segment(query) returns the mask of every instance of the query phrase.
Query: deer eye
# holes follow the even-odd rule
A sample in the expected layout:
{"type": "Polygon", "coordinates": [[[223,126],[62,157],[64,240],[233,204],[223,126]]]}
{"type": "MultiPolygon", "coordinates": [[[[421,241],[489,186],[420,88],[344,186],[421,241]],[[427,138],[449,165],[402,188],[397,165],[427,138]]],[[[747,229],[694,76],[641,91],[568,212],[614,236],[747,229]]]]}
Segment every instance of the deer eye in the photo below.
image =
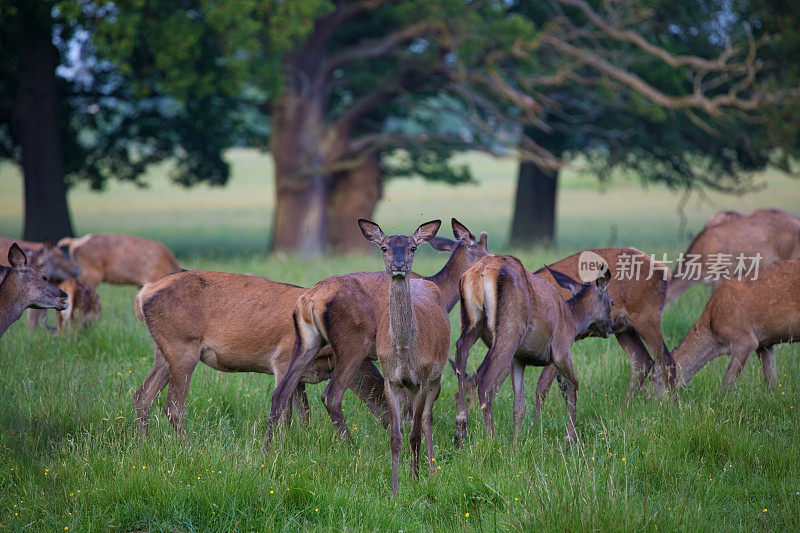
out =
{"type": "Polygon", "coordinates": [[[386,252],[388,249],[388,247],[386,246],[381,246],[381,250],[384,252],[386,252]]]}
{"type": "Polygon", "coordinates": [[[415,246],[411,246],[410,249],[411,252],[415,252],[417,249],[417,247],[415,246]]]}

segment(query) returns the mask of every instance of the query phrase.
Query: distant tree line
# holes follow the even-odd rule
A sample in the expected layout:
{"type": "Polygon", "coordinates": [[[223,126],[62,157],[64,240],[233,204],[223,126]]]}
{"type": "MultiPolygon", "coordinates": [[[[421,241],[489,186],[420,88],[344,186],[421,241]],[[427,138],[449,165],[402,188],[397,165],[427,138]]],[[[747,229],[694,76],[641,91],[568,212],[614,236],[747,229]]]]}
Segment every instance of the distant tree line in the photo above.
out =
{"type": "Polygon", "coordinates": [[[798,151],[800,13],[778,0],[601,1],[597,0],[502,1],[276,0],[121,0],[114,2],[0,0],[0,157],[20,163],[25,179],[25,239],[57,238],[73,233],[65,196],[68,185],[84,180],[99,189],[110,179],[140,181],[148,165],[167,159],[175,160],[173,180],[188,187],[201,182],[222,186],[230,174],[222,152],[235,144],[268,148],[275,162],[276,198],[271,249],[299,254],[353,250],[364,245],[353,219],[373,215],[386,177],[416,175],[457,184],[472,179],[468,169],[454,164],[453,155],[470,150],[512,154],[520,160],[511,242],[518,245],[553,242],[558,172],[569,159],[583,153],[602,179],[615,169],[633,170],[643,179],[686,189],[705,187],[739,193],[754,186],[747,172],[771,165],[787,170],[798,151]]]}

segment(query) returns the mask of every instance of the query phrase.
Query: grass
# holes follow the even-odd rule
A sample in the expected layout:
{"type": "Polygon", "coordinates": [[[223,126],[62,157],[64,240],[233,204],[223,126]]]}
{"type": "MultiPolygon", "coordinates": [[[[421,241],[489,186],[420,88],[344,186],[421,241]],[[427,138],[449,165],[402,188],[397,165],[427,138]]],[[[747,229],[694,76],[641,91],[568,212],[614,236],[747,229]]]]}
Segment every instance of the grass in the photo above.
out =
{"type": "MultiPolygon", "coordinates": [[[[337,438],[319,400],[322,385],[308,387],[313,406],[310,426],[294,424],[265,457],[260,448],[273,385],[272,377],[250,374],[223,374],[200,364],[194,374],[187,405],[188,448],[177,441],[161,410],[164,394],[155,403],[152,438],[137,442],[131,397],[153,363],[149,336],[131,312],[135,287],[100,286],[104,317],[94,329],[65,338],[27,330],[22,322],[13,325],[0,342],[0,526],[11,531],[122,531],[403,530],[737,530],[800,529],[800,452],[798,344],[777,348],[778,391],[766,392],[756,358],[748,363],[734,390],[725,394],[718,388],[728,360],[723,356],[704,368],[674,402],[623,398],[631,368],[615,339],[588,339],[576,343],[573,353],[580,384],[578,410],[579,446],[567,447],[562,442],[567,411],[555,387],[546,401],[541,421],[526,420],[519,448],[511,447],[511,389],[505,383],[494,406],[498,436],[491,440],[483,434],[478,409],[471,409],[469,442],[460,452],[453,448],[455,378],[447,369],[436,410],[434,433],[438,476],[408,480],[408,445],[402,457],[400,494],[389,494],[390,460],[387,434],[352,393],[345,395],[345,414],[354,438],[345,444],[337,438]]],[[[230,188],[179,191],[157,175],[147,191],[116,184],[102,196],[78,188],[70,196],[77,231],[121,230],[162,239],[178,251],[179,260],[188,267],[263,274],[277,280],[309,285],[330,274],[380,267],[379,253],[322,260],[262,257],[270,206],[266,158],[251,152],[233,152],[234,176],[230,188]]],[[[519,252],[525,264],[535,267],[588,245],[631,244],[650,252],[677,251],[687,245],[674,212],[677,196],[657,187],[644,190],[629,182],[613,183],[602,192],[590,178],[575,170],[565,178],[560,201],[559,249],[519,252]]],[[[480,184],[453,189],[414,181],[392,181],[376,219],[387,229],[408,232],[422,219],[456,216],[475,231],[488,229],[493,251],[505,240],[511,206],[513,164],[472,157],[480,184]]],[[[752,197],[713,200],[727,208],[749,209],[767,204],[796,209],[800,195],[796,182],[768,175],[770,187],[752,197]]],[[[691,327],[709,294],[696,287],[664,314],[666,345],[675,346],[691,327]]],[[[18,179],[9,167],[0,168],[0,234],[17,234],[20,222],[18,179]]],[[[425,250],[415,262],[418,272],[431,273],[443,264],[443,256],[425,250]]],[[[690,229],[697,229],[716,207],[703,206],[689,214],[690,229]]],[[[527,384],[530,410],[538,370],[529,368],[527,384]]],[[[474,369],[486,351],[479,342],[469,364],[474,369]]],[[[451,313],[453,341],[458,333],[458,312],[451,313]]]]}

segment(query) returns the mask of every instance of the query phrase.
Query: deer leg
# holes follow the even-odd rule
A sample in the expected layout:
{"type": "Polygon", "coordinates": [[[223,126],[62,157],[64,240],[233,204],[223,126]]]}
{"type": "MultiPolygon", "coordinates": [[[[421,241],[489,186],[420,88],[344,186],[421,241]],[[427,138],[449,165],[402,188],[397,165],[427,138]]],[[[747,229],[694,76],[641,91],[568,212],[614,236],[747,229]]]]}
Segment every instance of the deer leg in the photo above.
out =
{"type": "Polygon", "coordinates": [[[402,445],[401,424],[401,415],[403,394],[401,386],[390,383],[387,379],[385,382],[385,394],[389,411],[390,423],[390,445],[392,460],[392,466],[391,489],[393,493],[397,493],[399,485],[399,457],[402,445]]]}
{"type": "Polygon", "coordinates": [[[386,398],[384,392],[384,381],[383,377],[372,361],[366,359],[362,362],[357,378],[351,388],[366,405],[375,417],[381,422],[384,427],[388,428],[390,422],[386,402],[386,398]]]}
{"type": "Polygon", "coordinates": [[[516,448],[520,428],[523,422],[526,409],[526,405],[524,393],[524,378],[525,366],[513,357],[511,365],[511,372],[513,391],[514,396],[513,403],[513,443],[516,448]]]}
{"type": "Polygon", "coordinates": [[[668,390],[671,392],[675,390],[676,364],[670,352],[665,345],[663,338],[663,333],[661,327],[661,313],[652,312],[650,316],[638,318],[636,324],[634,325],[636,332],[640,338],[640,342],[644,341],[658,368],[662,379],[668,390]]]}
{"type": "Polygon", "coordinates": [[[407,387],[405,390],[412,407],[412,427],[409,436],[409,443],[411,450],[411,460],[410,477],[413,479],[419,479],[419,465],[421,444],[422,422],[427,393],[427,389],[423,386],[415,390],[407,387]]]}
{"type": "Polygon", "coordinates": [[[456,343],[456,357],[453,367],[457,377],[458,386],[456,394],[456,406],[457,410],[456,419],[456,426],[454,436],[454,443],[456,448],[460,448],[466,438],[467,432],[468,411],[466,401],[467,387],[470,386],[466,373],[466,367],[470,349],[477,341],[479,337],[479,332],[478,328],[466,328],[462,327],[462,333],[456,343]]]}
{"type": "Polygon", "coordinates": [[[631,375],[627,392],[628,399],[632,397],[642,388],[649,373],[655,365],[639,335],[634,331],[627,331],[616,334],[617,340],[628,356],[631,364],[631,375]]]}
{"type": "Polygon", "coordinates": [[[310,420],[310,410],[309,403],[305,388],[305,383],[300,382],[292,395],[292,401],[293,407],[301,421],[302,421],[304,425],[308,425],[310,420]]]}
{"type": "Polygon", "coordinates": [[[569,350],[567,350],[565,355],[558,357],[554,354],[554,364],[560,375],[559,383],[565,398],[568,414],[567,431],[564,440],[569,443],[576,443],[578,439],[575,427],[576,416],[577,394],[579,383],[575,375],[569,350]]]}
{"type": "Polygon", "coordinates": [[[754,346],[749,344],[745,345],[732,346],[731,350],[731,360],[722,382],[722,387],[725,389],[730,389],[738,378],[751,353],[755,350],[754,346]]]}
{"type": "Polygon", "coordinates": [[[514,353],[521,342],[521,336],[516,336],[511,340],[509,335],[495,335],[496,341],[486,356],[475,375],[477,381],[479,402],[483,415],[485,431],[494,438],[493,405],[493,400],[499,388],[511,370],[511,364],[514,353]]]}
{"type": "Polygon", "coordinates": [[[428,454],[429,474],[433,477],[436,473],[432,431],[433,419],[433,405],[439,395],[441,386],[440,379],[431,385],[426,397],[423,414],[423,430],[425,434],[427,450],[428,454]]]}
{"type": "Polygon", "coordinates": [[[761,363],[765,381],[765,385],[769,389],[775,388],[778,383],[775,362],[774,346],[760,346],[757,350],[757,354],[761,363]]]}
{"type": "Polygon", "coordinates": [[[199,359],[199,351],[191,348],[182,352],[185,354],[191,354],[190,357],[184,357],[174,361],[168,362],[169,376],[169,386],[166,403],[164,407],[165,413],[181,439],[188,444],[185,425],[185,404],[190,384],[191,376],[199,359]],[[193,355],[190,351],[194,351],[193,355]]]}
{"type": "MultiPolygon", "coordinates": [[[[342,401],[345,391],[352,386],[365,359],[362,354],[367,352],[365,349],[357,352],[353,352],[353,356],[337,358],[337,363],[334,369],[332,377],[322,396],[322,400],[336,429],[340,432],[343,438],[346,439],[350,436],[342,411],[342,401]]],[[[401,400],[404,396],[401,392],[399,393],[401,400]]]]}
{"type": "Polygon", "coordinates": [[[153,342],[154,350],[154,362],[152,367],[139,389],[134,393],[133,398],[136,416],[137,426],[137,431],[139,438],[143,438],[147,436],[149,432],[149,419],[153,402],[158,395],[166,386],[169,380],[169,369],[163,355],[155,342],[153,342]]]}
{"type": "Polygon", "coordinates": [[[555,366],[551,364],[544,368],[541,373],[537,385],[535,405],[533,416],[535,420],[539,420],[541,413],[542,405],[557,373],[555,366]]]}
{"type": "Polygon", "coordinates": [[[304,341],[298,335],[295,340],[288,370],[283,377],[279,377],[279,372],[276,368],[276,386],[273,392],[270,412],[262,448],[265,453],[272,439],[275,425],[280,423],[285,425],[289,420],[291,412],[291,399],[297,388],[304,373],[313,362],[320,347],[318,337],[304,341]]]}

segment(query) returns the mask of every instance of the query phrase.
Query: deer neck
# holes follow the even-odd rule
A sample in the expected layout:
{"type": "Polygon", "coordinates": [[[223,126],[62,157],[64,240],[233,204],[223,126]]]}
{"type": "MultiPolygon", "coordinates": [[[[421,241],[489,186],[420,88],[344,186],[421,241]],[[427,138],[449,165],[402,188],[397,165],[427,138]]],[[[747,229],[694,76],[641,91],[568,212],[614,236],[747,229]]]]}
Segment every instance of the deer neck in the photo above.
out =
{"type": "Polygon", "coordinates": [[[435,283],[440,290],[445,305],[448,312],[450,312],[459,300],[460,296],[459,288],[461,275],[471,266],[467,264],[466,249],[463,244],[458,244],[452,253],[448,261],[440,271],[432,276],[424,278],[435,283]]]}
{"type": "Polygon", "coordinates": [[[584,287],[581,291],[576,294],[566,302],[571,314],[573,321],[574,333],[574,337],[577,337],[585,332],[595,320],[595,317],[590,314],[584,299],[584,295],[588,292],[588,288],[584,287]]]}
{"type": "Polygon", "coordinates": [[[7,273],[0,283],[0,335],[1,337],[11,324],[20,318],[22,314],[27,307],[27,303],[19,298],[15,297],[17,294],[17,287],[12,273],[7,273]]]}
{"type": "Polygon", "coordinates": [[[703,316],[689,332],[682,342],[675,349],[672,354],[676,367],[676,387],[684,387],[698,371],[710,361],[720,354],[720,345],[714,338],[707,324],[701,322],[703,316]]]}
{"type": "Polygon", "coordinates": [[[406,349],[410,347],[416,334],[415,319],[412,305],[410,283],[408,277],[401,279],[392,278],[390,282],[389,301],[389,318],[390,334],[394,345],[400,349],[406,349]]]}

